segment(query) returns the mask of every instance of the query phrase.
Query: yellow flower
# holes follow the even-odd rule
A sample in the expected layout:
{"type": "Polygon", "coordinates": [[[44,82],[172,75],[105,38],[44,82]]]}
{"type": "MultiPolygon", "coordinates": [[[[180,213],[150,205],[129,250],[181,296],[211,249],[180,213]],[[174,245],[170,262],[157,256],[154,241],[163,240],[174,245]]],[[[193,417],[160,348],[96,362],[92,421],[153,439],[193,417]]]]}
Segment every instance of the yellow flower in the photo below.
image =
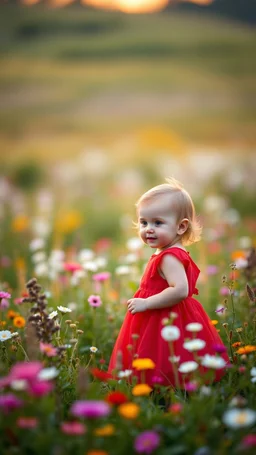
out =
{"type": "Polygon", "coordinates": [[[132,390],[132,394],[135,396],[148,396],[153,389],[147,384],[138,384],[134,386],[132,390]]]}
{"type": "Polygon", "coordinates": [[[110,436],[114,434],[115,433],[115,429],[114,425],[110,424],[108,424],[100,428],[95,429],[94,434],[97,436],[110,436]]]}
{"type": "Polygon", "coordinates": [[[17,215],[12,221],[12,230],[15,232],[22,232],[28,229],[29,225],[29,218],[25,215],[17,215]]]}
{"type": "Polygon", "coordinates": [[[69,211],[71,212],[64,213],[60,213],[56,221],[56,228],[58,232],[63,233],[70,233],[74,231],[80,227],[82,223],[82,218],[79,212],[77,211],[69,211]]]}
{"type": "Polygon", "coordinates": [[[217,325],[219,321],[217,320],[211,320],[212,325],[217,325]]]}
{"type": "Polygon", "coordinates": [[[235,352],[238,354],[248,354],[252,352],[256,351],[256,346],[252,345],[247,345],[245,346],[240,348],[235,352]]]}
{"type": "Polygon", "coordinates": [[[140,412],[140,408],[137,404],[130,402],[126,403],[124,403],[119,406],[118,409],[118,413],[123,417],[127,419],[136,419],[138,416],[140,412]]]}
{"type": "Polygon", "coordinates": [[[16,316],[15,318],[14,316],[13,322],[14,326],[19,328],[23,328],[24,327],[26,322],[24,318],[21,316],[16,316]]]}
{"type": "Polygon", "coordinates": [[[132,367],[138,370],[154,369],[155,367],[155,363],[149,358],[138,358],[134,360],[132,364],[132,367]]]}

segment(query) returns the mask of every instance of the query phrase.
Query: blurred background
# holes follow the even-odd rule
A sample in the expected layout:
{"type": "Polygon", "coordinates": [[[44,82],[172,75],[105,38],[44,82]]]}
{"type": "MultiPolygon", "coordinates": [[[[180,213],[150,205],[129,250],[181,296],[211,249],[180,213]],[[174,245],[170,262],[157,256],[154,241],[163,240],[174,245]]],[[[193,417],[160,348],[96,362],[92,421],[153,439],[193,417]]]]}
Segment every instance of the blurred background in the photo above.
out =
{"type": "Polygon", "coordinates": [[[255,132],[255,99],[256,38],[255,34],[256,4],[254,0],[84,0],[80,2],[68,0],[2,0],[0,7],[0,204],[2,267],[4,258],[21,258],[30,238],[46,237],[52,246],[75,245],[79,247],[98,244],[102,239],[111,239],[117,245],[133,234],[134,203],[143,191],[171,176],[181,180],[194,197],[198,211],[210,236],[218,236],[216,228],[221,220],[232,226],[239,224],[242,233],[255,238],[256,137],[255,132]],[[9,240],[12,233],[18,240],[9,240]]]}

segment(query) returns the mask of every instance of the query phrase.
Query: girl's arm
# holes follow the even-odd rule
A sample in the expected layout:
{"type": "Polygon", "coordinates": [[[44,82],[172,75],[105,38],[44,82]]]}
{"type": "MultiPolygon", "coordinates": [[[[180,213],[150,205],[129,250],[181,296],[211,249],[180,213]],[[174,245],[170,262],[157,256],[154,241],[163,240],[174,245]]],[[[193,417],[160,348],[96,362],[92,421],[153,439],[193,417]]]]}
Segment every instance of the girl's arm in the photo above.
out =
{"type": "Polygon", "coordinates": [[[167,254],[163,256],[160,269],[168,283],[169,287],[157,294],[151,296],[145,299],[141,298],[135,298],[128,300],[128,310],[133,314],[150,309],[159,309],[173,306],[183,300],[188,296],[188,283],[186,273],[183,265],[175,256],[167,254]]]}

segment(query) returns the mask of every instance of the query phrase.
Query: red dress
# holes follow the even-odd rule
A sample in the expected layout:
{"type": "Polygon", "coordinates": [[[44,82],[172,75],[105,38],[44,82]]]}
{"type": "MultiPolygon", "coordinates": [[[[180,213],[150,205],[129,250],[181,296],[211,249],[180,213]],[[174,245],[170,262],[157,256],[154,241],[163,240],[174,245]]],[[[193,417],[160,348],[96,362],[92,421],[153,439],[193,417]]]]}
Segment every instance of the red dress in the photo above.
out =
{"type": "MultiPolygon", "coordinates": [[[[206,354],[215,355],[215,345],[223,346],[220,336],[202,306],[192,295],[199,293],[195,287],[200,271],[187,252],[177,247],[171,247],[158,254],[153,254],[148,262],[139,287],[134,296],[144,298],[160,293],[169,286],[167,281],[159,275],[159,266],[164,255],[169,254],[173,255],[182,262],[186,272],[189,288],[188,297],[177,304],[170,307],[140,312],[132,315],[128,310],[121,328],[112,353],[108,370],[110,374],[116,367],[118,352],[122,351],[122,369],[132,369],[133,358],[151,358],[155,364],[155,369],[146,371],[146,382],[151,384],[155,381],[155,377],[160,377],[162,385],[176,385],[174,374],[173,365],[168,359],[171,355],[169,345],[161,336],[162,322],[163,318],[169,318],[170,312],[174,312],[178,315],[171,324],[177,326],[180,331],[180,338],[173,342],[173,350],[175,355],[180,357],[178,366],[184,362],[195,360],[194,354],[183,347],[185,339],[199,338],[206,342],[205,347],[197,352],[200,357],[206,354]],[[186,325],[193,322],[201,323],[204,328],[195,334],[186,330],[186,325]]],[[[214,380],[218,380],[224,375],[224,369],[215,370],[214,380]]],[[[179,385],[184,382],[184,374],[178,373],[179,385]]],[[[228,364],[229,360],[226,352],[220,354],[228,364]]],[[[200,366],[200,373],[204,374],[208,370],[200,366]]],[[[145,378],[135,371],[141,381],[145,378]]]]}

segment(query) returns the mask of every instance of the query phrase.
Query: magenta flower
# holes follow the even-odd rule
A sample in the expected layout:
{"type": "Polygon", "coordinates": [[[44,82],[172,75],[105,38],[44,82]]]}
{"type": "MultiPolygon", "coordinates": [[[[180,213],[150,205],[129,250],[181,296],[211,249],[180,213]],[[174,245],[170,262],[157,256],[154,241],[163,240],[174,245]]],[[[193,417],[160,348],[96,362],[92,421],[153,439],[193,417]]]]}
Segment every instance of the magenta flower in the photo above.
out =
{"type": "Polygon", "coordinates": [[[99,272],[101,273],[94,274],[92,278],[94,279],[92,280],[99,282],[103,282],[109,279],[111,274],[109,273],[111,272],[99,272]]]}
{"type": "Polygon", "coordinates": [[[101,298],[99,295],[91,295],[88,299],[89,304],[93,307],[97,307],[101,306],[102,303],[101,298]]]}
{"type": "Polygon", "coordinates": [[[248,449],[246,448],[256,447],[256,434],[247,434],[242,440],[242,447],[248,449]]]}
{"type": "Polygon", "coordinates": [[[63,433],[70,435],[82,435],[86,432],[86,428],[84,424],[80,422],[74,421],[69,421],[71,422],[65,421],[67,422],[62,422],[60,428],[63,433]]]}
{"type": "Polygon", "coordinates": [[[206,269],[206,274],[210,276],[215,275],[216,275],[218,271],[218,267],[215,265],[208,265],[206,269]]]}
{"type": "Polygon", "coordinates": [[[161,376],[155,375],[154,375],[151,380],[152,384],[157,385],[157,384],[161,384],[165,381],[164,380],[161,376]]]}
{"type": "Polygon", "coordinates": [[[160,443],[160,437],[158,433],[156,431],[152,430],[148,430],[141,433],[137,436],[134,443],[134,447],[137,453],[141,453],[150,454],[157,448],[159,447],[160,443]]]}
{"type": "Polygon", "coordinates": [[[80,270],[82,270],[82,268],[81,264],[73,262],[68,262],[64,263],[63,267],[65,271],[68,271],[73,273],[74,272],[80,270]]]}
{"type": "Polygon", "coordinates": [[[213,348],[216,353],[223,353],[227,351],[227,349],[225,345],[221,344],[215,344],[211,346],[213,347],[213,348]]]}
{"type": "Polygon", "coordinates": [[[0,396],[0,409],[3,409],[3,412],[7,413],[20,407],[23,405],[23,401],[17,398],[14,394],[10,393],[9,394],[3,395],[0,396]]]}
{"type": "Polygon", "coordinates": [[[4,299],[2,298],[7,299],[9,299],[11,296],[11,294],[7,292],[1,291],[0,292],[0,299],[4,299]]]}
{"type": "Polygon", "coordinates": [[[229,291],[230,292],[228,287],[226,286],[224,286],[220,288],[220,295],[225,296],[225,295],[229,295],[229,291]]]}
{"type": "Polygon", "coordinates": [[[0,309],[5,309],[9,307],[9,303],[7,299],[6,298],[2,298],[2,300],[0,297],[0,309]]]}
{"type": "Polygon", "coordinates": [[[43,367],[42,363],[37,361],[33,361],[35,362],[17,362],[12,368],[10,372],[9,377],[11,381],[18,379],[24,379],[30,381],[36,379],[37,376],[39,372],[43,367]]]}
{"type": "Polygon", "coordinates": [[[111,408],[109,404],[103,401],[91,400],[82,400],[78,401],[75,401],[72,406],[70,411],[73,415],[77,417],[94,418],[104,417],[109,415],[111,411],[111,408]]]}
{"type": "Polygon", "coordinates": [[[190,381],[186,383],[185,386],[185,390],[189,392],[193,392],[197,390],[198,388],[198,383],[195,381],[190,381]]]}
{"type": "Polygon", "coordinates": [[[29,417],[23,416],[25,417],[19,417],[16,422],[17,427],[24,429],[33,429],[37,427],[38,425],[38,419],[35,417],[29,417]]]}
{"type": "Polygon", "coordinates": [[[29,387],[28,391],[32,396],[39,397],[46,395],[50,392],[51,392],[54,386],[53,385],[50,381],[43,381],[37,380],[39,381],[32,381],[29,385],[29,387]]]}

